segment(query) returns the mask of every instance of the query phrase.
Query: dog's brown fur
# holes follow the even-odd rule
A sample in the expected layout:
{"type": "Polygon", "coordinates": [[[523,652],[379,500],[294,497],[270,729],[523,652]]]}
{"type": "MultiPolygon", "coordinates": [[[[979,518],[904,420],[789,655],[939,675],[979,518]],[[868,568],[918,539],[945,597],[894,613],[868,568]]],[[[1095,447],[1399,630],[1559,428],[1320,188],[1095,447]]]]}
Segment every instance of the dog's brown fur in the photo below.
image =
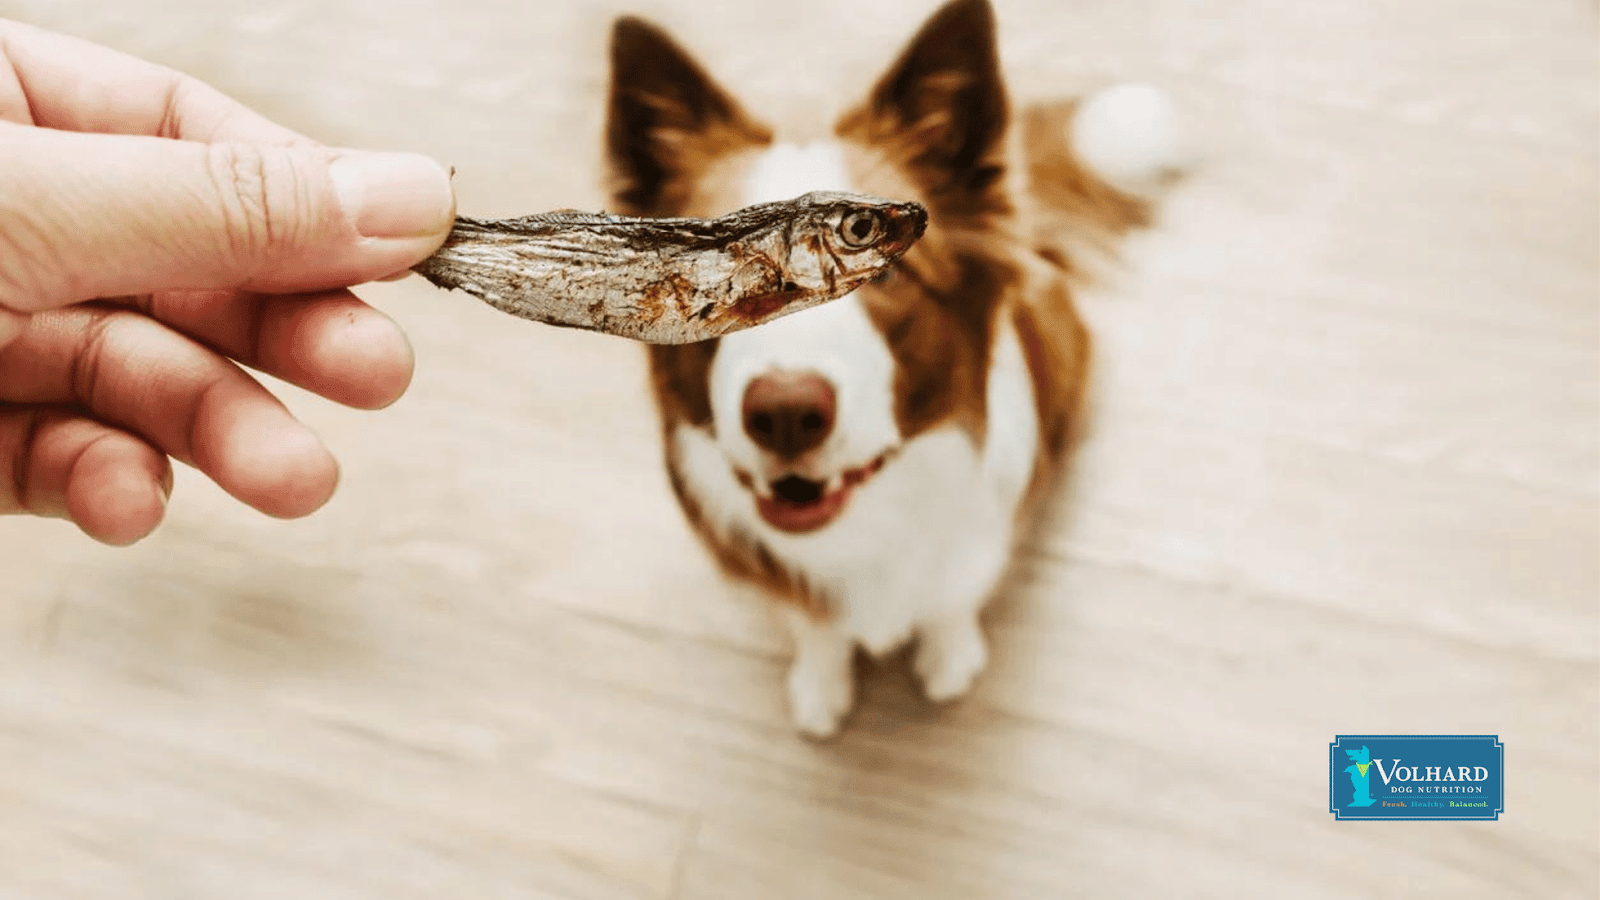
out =
{"type": "MultiPolygon", "coordinates": [[[[1033,380],[1040,422],[1041,452],[1022,516],[1033,513],[1068,453],[1088,371],[1091,339],[1073,303],[1068,278],[1080,274],[1060,234],[1116,236],[1148,221],[1145,205],[1099,181],[1074,157],[1066,137],[1072,102],[1028,107],[1015,128],[998,56],[993,15],[987,0],[953,0],[934,13],[860,104],[835,123],[857,189],[873,195],[921,200],[931,211],[930,229],[886,281],[862,289],[864,304],[897,361],[896,416],[904,439],[953,422],[981,443],[986,425],[985,398],[992,338],[1002,315],[1015,324],[1033,380]]],[[[607,144],[613,203],[621,212],[638,215],[719,214],[738,204],[731,192],[752,156],[773,142],[773,132],[751,116],[662,31],[636,18],[623,18],[614,28],[607,144]]],[[[689,521],[723,569],[821,617],[828,600],[750,534],[716,534],[675,473],[671,482],[689,521]]],[[[665,436],[680,424],[713,428],[707,385],[717,343],[649,348],[652,380],[665,436]]]]}

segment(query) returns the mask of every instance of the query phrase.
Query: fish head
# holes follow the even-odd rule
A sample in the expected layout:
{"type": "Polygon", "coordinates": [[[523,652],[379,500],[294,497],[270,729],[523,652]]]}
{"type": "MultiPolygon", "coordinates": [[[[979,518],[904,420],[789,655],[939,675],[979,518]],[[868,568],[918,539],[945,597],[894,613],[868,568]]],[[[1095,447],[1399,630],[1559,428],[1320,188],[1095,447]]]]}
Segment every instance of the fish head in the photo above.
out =
{"type": "Polygon", "coordinates": [[[790,280],[802,289],[840,296],[881,275],[922,237],[928,226],[928,210],[915,201],[896,201],[838,191],[813,191],[795,199],[806,211],[801,225],[790,232],[787,265],[790,280]]]}

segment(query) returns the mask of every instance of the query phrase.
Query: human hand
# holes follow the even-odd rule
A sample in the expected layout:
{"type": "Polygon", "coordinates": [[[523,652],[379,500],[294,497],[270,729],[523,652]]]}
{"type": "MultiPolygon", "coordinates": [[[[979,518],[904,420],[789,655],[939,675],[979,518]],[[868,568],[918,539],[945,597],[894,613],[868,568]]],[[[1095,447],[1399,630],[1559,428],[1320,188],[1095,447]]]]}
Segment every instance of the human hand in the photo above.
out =
{"type": "Polygon", "coordinates": [[[411,381],[412,350],[396,324],[345,288],[404,272],[442,245],[455,215],[448,173],[424,156],[329,149],[267,120],[194,79],[96,45],[0,19],[0,512],[67,517],[97,540],[121,546],[144,538],[161,522],[172,487],[171,458],[198,468],[235,498],[271,516],[294,517],[312,513],[330,498],[338,478],[333,456],[244,367],[267,373],[345,405],[375,410],[396,401],[411,381]]]}

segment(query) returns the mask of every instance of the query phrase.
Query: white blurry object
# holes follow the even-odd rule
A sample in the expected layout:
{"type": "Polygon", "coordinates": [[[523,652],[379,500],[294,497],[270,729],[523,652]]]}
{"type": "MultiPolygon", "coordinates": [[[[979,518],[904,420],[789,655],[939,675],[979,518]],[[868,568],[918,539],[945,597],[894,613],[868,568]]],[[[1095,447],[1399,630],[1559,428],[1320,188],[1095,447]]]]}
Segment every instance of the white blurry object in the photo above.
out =
{"type": "Polygon", "coordinates": [[[1144,83],[1124,83],[1100,91],[1085,100],[1071,121],[1070,138],[1080,158],[1110,185],[1137,195],[1157,188],[1166,177],[1181,166],[1184,149],[1179,117],[1171,97],[1158,87],[1144,83]]]}

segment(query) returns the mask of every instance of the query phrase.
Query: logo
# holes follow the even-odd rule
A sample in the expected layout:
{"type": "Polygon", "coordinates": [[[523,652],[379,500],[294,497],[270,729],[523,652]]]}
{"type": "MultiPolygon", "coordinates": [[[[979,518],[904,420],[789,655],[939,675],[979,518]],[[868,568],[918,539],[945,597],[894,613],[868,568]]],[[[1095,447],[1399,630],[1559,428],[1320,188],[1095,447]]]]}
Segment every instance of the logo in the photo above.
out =
{"type": "Polygon", "coordinates": [[[1504,779],[1503,747],[1495,735],[1339,735],[1330,746],[1329,809],[1337,819],[1438,821],[1497,820],[1503,809],[1504,779]]]}

